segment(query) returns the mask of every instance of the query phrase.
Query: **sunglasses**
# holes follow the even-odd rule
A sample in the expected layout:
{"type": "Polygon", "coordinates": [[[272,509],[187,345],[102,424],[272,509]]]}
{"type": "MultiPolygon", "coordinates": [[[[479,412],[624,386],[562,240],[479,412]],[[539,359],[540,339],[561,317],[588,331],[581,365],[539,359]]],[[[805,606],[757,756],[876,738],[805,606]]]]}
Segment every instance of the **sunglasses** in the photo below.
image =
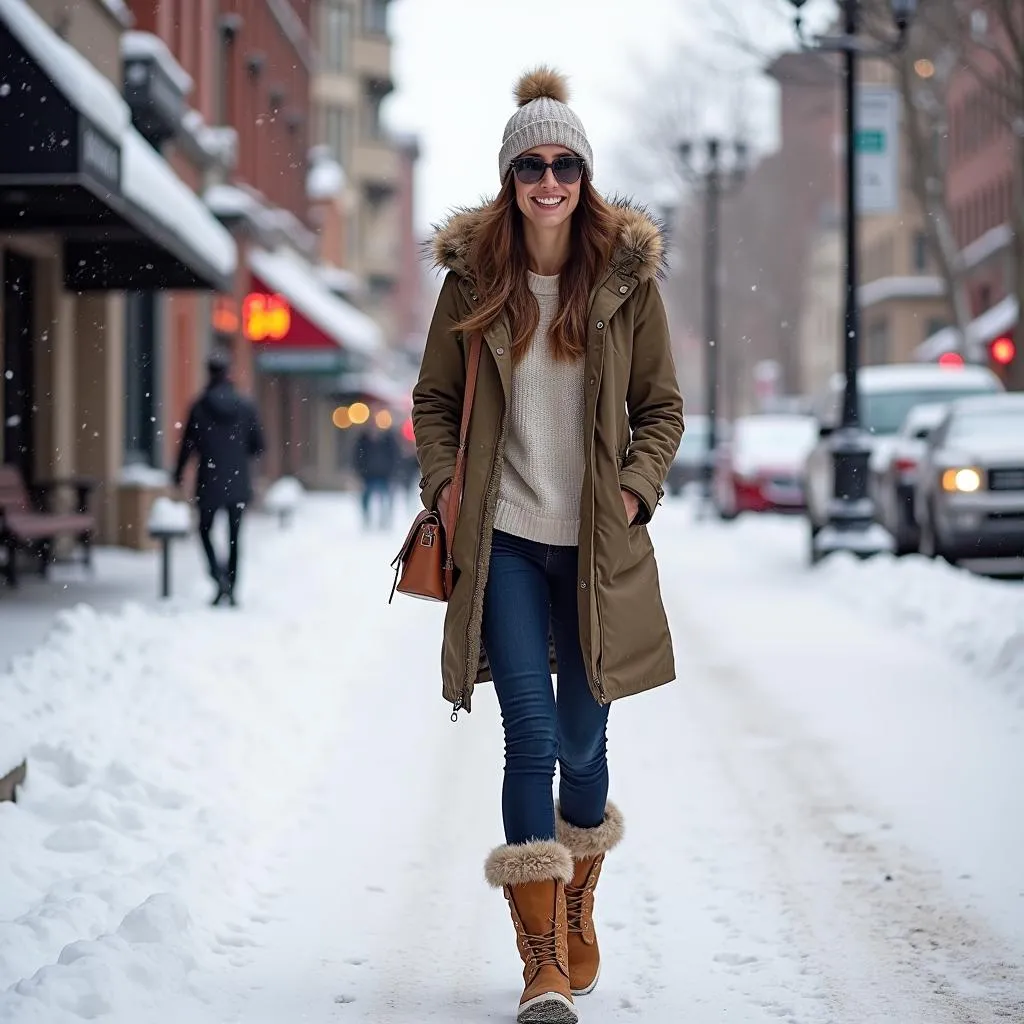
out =
{"type": "Polygon", "coordinates": [[[548,163],[536,156],[528,156],[520,157],[512,161],[512,167],[518,181],[523,184],[532,185],[541,181],[549,167],[556,181],[564,185],[574,184],[580,179],[585,160],[577,156],[563,155],[548,163]]]}

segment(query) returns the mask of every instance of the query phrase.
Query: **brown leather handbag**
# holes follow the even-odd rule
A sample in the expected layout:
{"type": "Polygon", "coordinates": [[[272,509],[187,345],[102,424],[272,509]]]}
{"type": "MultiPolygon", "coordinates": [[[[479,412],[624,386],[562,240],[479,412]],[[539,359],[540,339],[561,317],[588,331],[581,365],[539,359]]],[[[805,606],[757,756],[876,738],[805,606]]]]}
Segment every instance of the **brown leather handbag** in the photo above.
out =
{"type": "Polygon", "coordinates": [[[465,462],[469,425],[477,382],[482,346],[482,334],[478,331],[470,335],[470,347],[458,445],[446,516],[444,520],[436,510],[423,510],[416,517],[399,551],[391,565],[395,570],[395,579],[389,599],[390,604],[396,592],[425,600],[444,602],[449,601],[454,585],[454,565],[450,544],[454,536],[463,498],[465,482],[465,462]]]}

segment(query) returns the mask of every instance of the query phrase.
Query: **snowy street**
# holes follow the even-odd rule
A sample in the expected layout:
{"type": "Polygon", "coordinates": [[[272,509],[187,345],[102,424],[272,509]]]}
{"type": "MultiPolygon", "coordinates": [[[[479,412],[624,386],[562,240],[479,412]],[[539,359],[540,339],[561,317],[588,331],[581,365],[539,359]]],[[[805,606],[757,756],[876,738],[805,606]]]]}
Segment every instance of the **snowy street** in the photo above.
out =
{"type": "MultiPolygon", "coordinates": [[[[442,608],[398,597],[389,608],[390,562],[407,522],[401,507],[391,533],[364,535],[348,498],[310,497],[290,530],[249,548],[238,612],[188,603],[65,612],[45,643],[0,680],[0,741],[16,735],[29,752],[29,776],[17,804],[0,804],[0,1016],[11,1024],[67,1024],[83,1020],[163,1024],[512,1021],[522,971],[504,898],[483,883],[483,858],[499,841],[502,740],[493,691],[478,687],[473,713],[452,724],[437,679],[442,608]]],[[[596,903],[605,966],[596,992],[578,1000],[580,1020],[761,1024],[979,1024],[1024,1020],[1024,591],[921,560],[832,561],[806,569],[802,523],[767,518],[695,523],[688,503],[669,501],[652,527],[677,654],[678,682],[612,706],[610,725],[611,792],[626,818],[626,841],[607,860],[596,903]]]]}

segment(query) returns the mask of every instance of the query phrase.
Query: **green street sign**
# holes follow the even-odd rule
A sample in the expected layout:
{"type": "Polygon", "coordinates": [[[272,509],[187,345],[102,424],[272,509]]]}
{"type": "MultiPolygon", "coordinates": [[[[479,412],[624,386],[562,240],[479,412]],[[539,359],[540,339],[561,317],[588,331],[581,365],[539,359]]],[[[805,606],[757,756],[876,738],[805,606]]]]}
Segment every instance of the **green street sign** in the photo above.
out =
{"type": "Polygon", "coordinates": [[[877,154],[884,153],[886,148],[886,135],[884,131],[875,129],[864,129],[856,133],[855,151],[860,153],[877,154]]]}

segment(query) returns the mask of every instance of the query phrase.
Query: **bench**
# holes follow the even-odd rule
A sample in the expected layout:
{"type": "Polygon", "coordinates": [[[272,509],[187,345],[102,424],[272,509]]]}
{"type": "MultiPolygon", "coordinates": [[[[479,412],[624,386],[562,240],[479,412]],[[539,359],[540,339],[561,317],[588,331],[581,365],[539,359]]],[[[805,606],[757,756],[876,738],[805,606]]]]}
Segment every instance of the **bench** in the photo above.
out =
{"type": "Polygon", "coordinates": [[[44,577],[53,558],[54,542],[61,537],[71,537],[81,549],[83,565],[91,566],[91,541],[96,529],[95,517],[89,512],[89,498],[95,482],[84,479],[54,480],[27,486],[18,467],[3,464],[0,468],[0,550],[6,549],[6,561],[3,567],[4,578],[10,587],[17,586],[17,558],[19,552],[25,551],[38,558],[40,575],[44,577]],[[76,512],[62,513],[52,511],[51,497],[61,487],[73,488],[77,497],[76,512]]]}

